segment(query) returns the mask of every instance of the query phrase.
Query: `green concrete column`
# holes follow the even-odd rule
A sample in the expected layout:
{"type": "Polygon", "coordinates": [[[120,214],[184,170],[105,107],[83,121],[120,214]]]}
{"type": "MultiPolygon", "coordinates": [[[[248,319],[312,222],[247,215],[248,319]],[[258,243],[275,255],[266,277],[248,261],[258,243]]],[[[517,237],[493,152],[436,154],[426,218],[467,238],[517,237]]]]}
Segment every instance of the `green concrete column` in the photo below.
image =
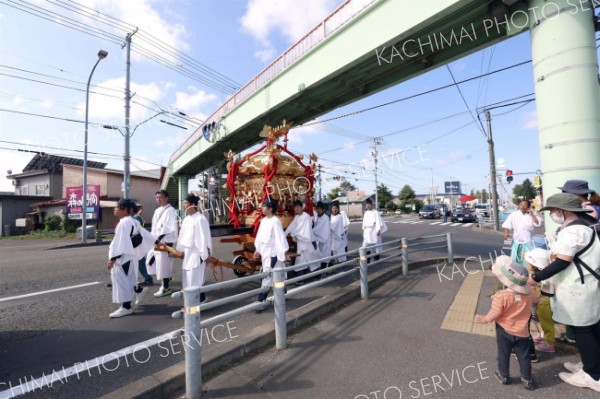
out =
{"type": "MultiPolygon", "coordinates": [[[[592,5],[590,0],[529,0],[529,15],[532,49],[532,55],[540,147],[543,190],[544,198],[561,191],[556,188],[563,185],[566,180],[577,179],[587,180],[592,188],[600,191],[600,88],[598,74],[598,59],[596,47],[592,5]]],[[[554,230],[557,226],[546,216],[546,231],[554,230]]]]}

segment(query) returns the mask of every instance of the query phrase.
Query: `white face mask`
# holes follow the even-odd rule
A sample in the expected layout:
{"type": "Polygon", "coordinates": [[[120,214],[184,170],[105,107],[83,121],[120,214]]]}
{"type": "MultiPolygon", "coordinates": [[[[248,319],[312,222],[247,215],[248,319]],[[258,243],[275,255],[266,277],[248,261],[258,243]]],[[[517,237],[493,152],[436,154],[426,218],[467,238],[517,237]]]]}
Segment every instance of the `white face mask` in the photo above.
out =
{"type": "Polygon", "coordinates": [[[550,216],[553,221],[554,222],[560,225],[561,225],[564,223],[565,219],[563,215],[559,215],[555,213],[551,213],[550,216]]]}

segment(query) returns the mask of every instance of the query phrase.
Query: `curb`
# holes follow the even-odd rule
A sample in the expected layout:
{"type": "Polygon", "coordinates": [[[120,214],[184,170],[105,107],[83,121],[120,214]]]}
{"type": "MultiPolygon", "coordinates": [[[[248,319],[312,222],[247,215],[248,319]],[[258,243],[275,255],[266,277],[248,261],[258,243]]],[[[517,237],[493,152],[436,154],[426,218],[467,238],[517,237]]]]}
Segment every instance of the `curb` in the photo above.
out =
{"type": "Polygon", "coordinates": [[[69,244],[61,246],[48,248],[45,250],[52,250],[65,249],[74,248],[89,247],[96,246],[109,245],[111,241],[105,241],[95,242],[96,241],[84,244],[83,243],[69,244]]]}
{"type": "MultiPolygon", "coordinates": [[[[177,392],[185,390],[185,362],[180,362],[101,397],[100,399],[159,399],[172,396],[177,392]]],[[[274,343],[275,339],[275,329],[273,320],[255,328],[246,336],[241,338],[237,346],[223,353],[203,357],[202,367],[203,379],[207,379],[248,355],[255,353],[274,343]]],[[[288,336],[299,331],[306,326],[333,312],[337,309],[350,303],[360,297],[360,281],[355,281],[332,294],[318,299],[288,313],[286,317],[288,336]]],[[[401,267],[394,267],[390,269],[378,271],[369,276],[369,291],[373,290],[392,278],[401,274],[401,267]]],[[[408,267],[417,268],[443,262],[447,262],[447,258],[435,258],[411,263],[408,267]]],[[[461,257],[454,257],[455,261],[465,259],[461,257]]]]}

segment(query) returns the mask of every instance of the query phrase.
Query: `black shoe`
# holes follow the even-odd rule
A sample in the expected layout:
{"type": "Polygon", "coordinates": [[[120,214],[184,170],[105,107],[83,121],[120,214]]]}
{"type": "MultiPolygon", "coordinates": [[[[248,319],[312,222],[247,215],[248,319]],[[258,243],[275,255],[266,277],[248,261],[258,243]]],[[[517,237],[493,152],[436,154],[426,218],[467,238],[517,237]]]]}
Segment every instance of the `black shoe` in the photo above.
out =
{"type": "Polygon", "coordinates": [[[503,385],[507,385],[511,383],[510,382],[508,378],[501,375],[499,371],[497,371],[499,370],[495,371],[494,375],[499,382],[503,385]]]}
{"type": "Polygon", "coordinates": [[[150,286],[154,285],[154,282],[151,280],[147,280],[143,282],[142,281],[141,285],[150,286]]]}
{"type": "Polygon", "coordinates": [[[267,298],[267,293],[259,293],[258,296],[258,302],[264,302],[267,298]]]}
{"type": "Polygon", "coordinates": [[[528,381],[521,379],[524,389],[532,391],[536,389],[536,385],[533,379],[533,378],[528,381]]]}
{"type": "Polygon", "coordinates": [[[539,363],[539,359],[535,353],[531,353],[530,356],[531,363],[539,363]]]}
{"type": "Polygon", "coordinates": [[[108,283],[107,282],[106,287],[111,288],[112,288],[112,283],[108,283]]]}

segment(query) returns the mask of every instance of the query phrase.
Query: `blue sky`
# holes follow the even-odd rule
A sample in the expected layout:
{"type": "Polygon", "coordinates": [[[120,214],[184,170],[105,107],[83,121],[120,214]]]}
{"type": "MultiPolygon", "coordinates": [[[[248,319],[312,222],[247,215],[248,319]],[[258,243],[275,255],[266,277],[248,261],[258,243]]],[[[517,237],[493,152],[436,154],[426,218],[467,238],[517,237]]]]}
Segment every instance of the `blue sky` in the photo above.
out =
{"type": "MultiPolygon", "coordinates": [[[[417,145],[420,153],[413,151],[404,156],[380,161],[380,180],[396,194],[404,184],[409,184],[419,193],[428,193],[432,178],[439,193],[445,180],[462,181],[464,191],[488,188],[488,156],[486,140],[477,125],[471,124],[453,133],[448,133],[473,121],[455,86],[444,90],[356,115],[291,131],[290,148],[300,153],[321,155],[326,178],[338,174],[353,178],[352,183],[368,192],[373,190],[369,143],[357,144],[366,137],[384,135],[459,113],[458,116],[386,137],[378,149],[382,157],[417,145]],[[357,174],[349,175],[347,163],[356,165],[357,174]]],[[[0,109],[78,120],[84,120],[85,84],[100,49],[108,50],[109,56],[98,65],[93,77],[94,92],[110,95],[90,94],[89,151],[103,154],[91,154],[89,159],[107,162],[111,168],[122,169],[123,137],[116,131],[103,129],[95,124],[124,125],[123,96],[125,73],[125,51],[118,45],[0,4],[0,109]],[[74,87],[79,91],[49,85],[42,82],[74,87]]],[[[340,4],[341,0],[282,1],[262,0],[191,1],[139,0],[124,1],[80,0],[79,3],[140,28],[238,83],[243,85],[340,4]]],[[[178,109],[195,118],[203,119],[227,98],[227,93],[184,76],[134,52],[132,56],[131,80],[135,103],[132,108],[132,127],[151,116],[159,109],[178,109]]],[[[0,191],[12,191],[10,181],[4,178],[8,169],[19,173],[32,155],[14,149],[29,149],[80,157],[83,146],[83,124],[0,111],[0,191]]],[[[511,107],[493,110],[493,128],[497,158],[503,158],[514,173],[534,172],[540,167],[535,102],[519,108],[511,107]]],[[[194,121],[169,120],[189,129],[185,130],[159,123],[158,118],[139,127],[132,139],[132,169],[149,169],[166,164],[170,155],[195,129],[194,121]]],[[[470,109],[534,92],[531,63],[507,71],[459,85],[470,109]]],[[[531,59],[529,33],[525,33],[449,64],[457,81],[531,59]]],[[[445,66],[323,116],[320,120],[342,115],[451,83],[453,79],[445,66]]],[[[74,14],[52,2],[26,0],[31,4],[83,22],[90,27],[97,27],[124,38],[123,32],[74,14]]],[[[323,192],[328,191],[338,183],[324,181],[323,192]]],[[[516,175],[513,184],[533,175],[516,175]]],[[[133,36],[134,44],[143,44],[139,37],[133,36]]]]}

